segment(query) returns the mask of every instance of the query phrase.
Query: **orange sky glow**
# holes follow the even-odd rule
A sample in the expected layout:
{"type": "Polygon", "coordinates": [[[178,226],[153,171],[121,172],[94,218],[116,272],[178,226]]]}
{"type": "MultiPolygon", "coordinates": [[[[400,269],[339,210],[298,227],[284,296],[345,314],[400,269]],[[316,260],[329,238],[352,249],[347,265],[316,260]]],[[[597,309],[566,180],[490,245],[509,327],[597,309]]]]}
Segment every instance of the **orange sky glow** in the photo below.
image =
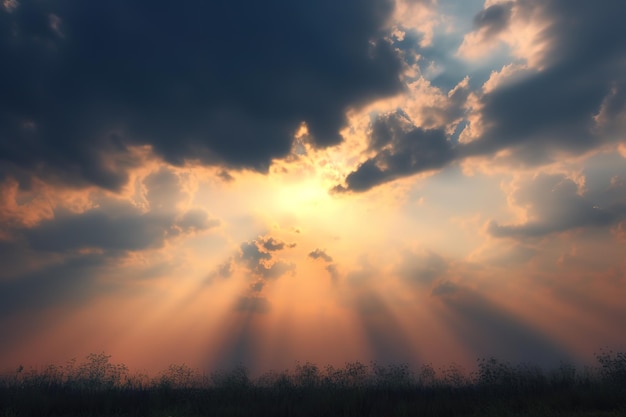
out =
{"type": "MultiPolygon", "coordinates": [[[[364,43],[349,59],[376,63],[373,74],[391,77],[388,84],[367,87],[343,74],[329,80],[332,70],[320,64],[320,79],[308,80],[309,72],[277,74],[276,96],[263,96],[268,109],[246,98],[262,80],[235,79],[245,86],[223,99],[219,88],[198,79],[189,89],[214,88],[217,102],[206,103],[160,72],[145,83],[160,82],[190,107],[173,108],[164,122],[137,103],[142,88],[119,87],[96,103],[64,103],[71,111],[88,108],[64,131],[20,101],[0,103],[0,208],[0,372],[22,364],[36,368],[103,351],[132,370],[153,374],[181,362],[205,372],[245,364],[253,373],[294,368],[296,361],[338,366],[348,362],[408,363],[414,369],[429,362],[438,368],[454,363],[471,372],[480,356],[557,367],[560,360],[589,365],[600,348],[626,349],[626,148],[625,72],[606,70],[623,51],[624,41],[606,42],[606,56],[585,58],[586,50],[570,47],[570,31],[557,12],[586,15],[588,7],[523,1],[448,1],[370,0],[387,10],[377,26],[357,13],[353,38],[340,30],[328,32],[346,42],[364,43]],[[93,138],[93,147],[49,138],[77,133],[93,138]],[[575,66],[583,59],[605,59],[606,65],[578,71],[575,66]],[[313,104],[286,91],[299,83],[314,85],[304,91],[313,104]],[[240,127],[231,137],[218,119],[240,127]],[[274,105],[287,116],[267,115],[274,105]],[[382,53],[372,39],[381,34],[382,53]],[[561,88],[561,78],[577,87],[561,88]],[[327,107],[339,114],[320,116],[327,107]],[[284,142],[272,139],[288,132],[284,142]]],[[[83,30],[60,11],[54,12],[62,26],[47,29],[51,44],[62,45],[83,30]]],[[[20,27],[22,3],[4,4],[0,17],[20,27]]],[[[1,47],[19,56],[16,47],[3,30],[1,47]]],[[[125,85],[84,67],[104,85],[125,85]]],[[[580,30],[603,34],[592,22],[580,30]]],[[[612,8],[598,5],[598,17],[612,8]]],[[[324,49],[342,65],[350,65],[324,49]]]]}

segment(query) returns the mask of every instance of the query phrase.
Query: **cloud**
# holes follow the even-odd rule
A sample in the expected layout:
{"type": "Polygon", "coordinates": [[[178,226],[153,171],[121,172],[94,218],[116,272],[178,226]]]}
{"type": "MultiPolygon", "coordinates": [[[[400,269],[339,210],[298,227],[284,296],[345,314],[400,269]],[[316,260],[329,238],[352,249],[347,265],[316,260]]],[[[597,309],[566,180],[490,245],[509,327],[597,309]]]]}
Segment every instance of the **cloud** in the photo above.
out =
{"type": "Polygon", "coordinates": [[[335,284],[338,282],[340,275],[339,268],[338,270],[337,264],[333,263],[333,258],[325,252],[327,251],[317,248],[308,254],[308,258],[309,257],[316,260],[321,260],[326,263],[325,270],[329,273],[332,283],[335,284]]]}
{"type": "Polygon", "coordinates": [[[460,290],[459,286],[453,282],[449,281],[444,281],[437,283],[432,290],[431,294],[434,296],[445,296],[454,294],[460,290]]]}
{"type": "Polygon", "coordinates": [[[225,170],[221,170],[217,175],[222,181],[227,182],[231,182],[235,180],[235,179],[229,172],[225,170]]]}
{"type": "Polygon", "coordinates": [[[577,184],[570,179],[562,175],[554,175],[540,174],[515,192],[512,197],[515,205],[527,208],[528,221],[520,224],[501,225],[495,221],[491,221],[488,227],[489,234],[498,237],[529,238],[540,237],[554,233],[589,227],[608,227],[617,223],[626,217],[626,200],[623,193],[623,188],[611,189],[607,183],[604,192],[599,195],[592,190],[581,193],[577,184]],[[607,202],[607,206],[599,205],[602,200],[607,202]],[[589,197],[596,197],[596,201],[589,197]]]}
{"type": "Polygon", "coordinates": [[[16,233],[27,241],[32,248],[39,251],[65,252],[86,249],[100,249],[106,251],[138,251],[150,248],[161,248],[165,241],[186,234],[202,232],[219,226],[220,221],[214,218],[203,208],[192,207],[182,212],[177,206],[186,196],[181,190],[181,185],[178,177],[168,170],[163,169],[148,176],[143,181],[148,212],[126,200],[120,200],[104,196],[95,196],[93,202],[93,207],[77,213],[61,208],[56,209],[50,217],[33,226],[19,228],[16,233]]]}
{"type": "Polygon", "coordinates": [[[100,249],[108,251],[135,251],[161,247],[167,238],[173,238],[179,235],[208,230],[219,225],[219,220],[211,218],[207,211],[196,209],[185,212],[177,222],[174,214],[169,215],[146,213],[141,213],[138,209],[131,207],[126,207],[116,212],[103,208],[90,210],[84,213],[77,214],[71,213],[58,213],[54,219],[44,221],[34,228],[22,230],[20,233],[34,250],[61,252],[85,249],[100,249]]]}
{"type": "Polygon", "coordinates": [[[296,264],[291,262],[287,262],[282,260],[275,260],[269,265],[264,265],[257,270],[260,276],[266,279],[276,279],[288,273],[293,273],[296,269],[296,264]]]}
{"type": "Polygon", "coordinates": [[[504,66],[501,73],[514,72],[508,82],[488,83],[488,88],[471,91],[468,86],[447,98],[448,104],[438,103],[432,118],[424,113],[428,106],[416,112],[417,126],[401,110],[380,116],[373,122],[369,133],[370,151],[375,154],[362,162],[346,176],[345,183],[334,188],[336,192],[362,192],[390,181],[424,172],[436,171],[452,163],[474,157],[494,158],[507,165],[539,166],[561,160],[565,155],[580,155],[625,140],[621,132],[626,124],[626,64],[622,57],[626,55],[626,33],[614,30],[621,26],[620,16],[626,14],[626,4],[618,1],[603,2],[601,6],[590,2],[519,0],[512,2],[492,4],[477,14],[474,20],[475,28],[465,39],[484,38],[488,43],[501,40],[512,48],[515,61],[504,66]],[[433,119],[445,121],[457,120],[456,125],[462,128],[460,144],[455,139],[457,132],[434,126],[433,119]],[[450,117],[441,117],[438,109],[449,109],[450,117]]]}
{"type": "Polygon", "coordinates": [[[286,247],[291,249],[297,245],[294,243],[286,243],[272,237],[260,237],[257,241],[265,250],[270,252],[282,250],[286,247]]]}
{"type": "Polygon", "coordinates": [[[209,275],[207,282],[212,282],[215,277],[224,278],[230,278],[232,274],[234,269],[234,264],[232,256],[225,261],[218,265],[214,272],[209,275]]]}
{"type": "Polygon", "coordinates": [[[346,123],[345,111],[401,91],[401,60],[386,37],[387,25],[395,7],[392,0],[360,0],[301,2],[278,0],[241,4],[223,0],[209,3],[196,2],[183,7],[173,2],[110,1],[89,2],[22,2],[9,13],[0,12],[0,54],[3,58],[0,75],[0,176],[36,175],[49,180],[77,186],[93,184],[116,191],[128,181],[128,172],[140,162],[132,158],[131,147],[147,145],[168,163],[180,165],[189,160],[236,169],[243,168],[266,172],[272,160],[289,154],[295,132],[305,121],[314,146],[328,146],[341,142],[340,130],[346,123]]]}
{"type": "Polygon", "coordinates": [[[248,273],[245,278],[249,283],[243,295],[238,298],[235,304],[235,310],[252,314],[264,314],[270,311],[271,305],[270,301],[261,294],[270,281],[278,279],[288,273],[293,273],[296,268],[295,264],[277,257],[276,253],[287,248],[293,248],[296,244],[287,244],[271,236],[260,236],[255,239],[241,244],[239,254],[218,267],[209,277],[208,282],[212,281],[215,276],[230,277],[236,264],[244,266],[248,273]]]}
{"type": "Polygon", "coordinates": [[[238,259],[240,263],[244,264],[247,268],[255,277],[263,279],[276,279],[289,272],[295,271],[296,265],[276,257],[271,253],[288,248],[293,248],[296,244],[286,244],[270,236],[260,236],[256,239],[248,242],[243,242],[240,246],[240,253],[238,259]]]}
{"type": "MultiPolygon", "coordinates": [[[[177,206],[187,196],[180,191],[181,187],[178,177],[168,170],[162,170],[135,184],[139,194],[132,201],[97,190],[73,192],[66,196],[66,189],[45,189],[37,198],[51,196],[47,214],[34,221],[13,221],[10,210],[0,208],[0,228],[8,231],[4,240],[0,240],[0,262],[3,266],[0,276],[1,301],[7,314],[23,309],[39,310],[58,305],[81,303],[103,293],[124,287],[124,275],[133,280],[139,280],[171,271],[174,265],[171,259],[163,261],[162,257],[146,264],[134,262],[138,259],[150,259],[147,250],[163,247],[168,242],[215,228],[221,223],[202,208],[192,207],[185,210],[177,206]],[[100,281],[104,275],[119,276],[119,270],[125,271],[119,279],[100,281]],[[68,203],[60,202],[68,196],[68,203]]],[[[19,203],[16,208],[26,210],[21,203],[25,201],[36,202],[30,195],[17,193],[10,198],[19,203]]]]}
{"type": "Polygon", "coordinates": [[[455,158],[455,152],[453,146],[442,129],[424,129],[414,126],[406,114],[401,111],[379,116],[372,124],[369,136],[370,148],[376,151],[375,155],[359,165],[356,170],[347,175],[345,182],[346,186],[339,185],[334,188],[334,192],[364,192],[378,185],[403,177],[412,175],[424,171],[440,169],[455,158]]]}
{"type": "Polygon", "coordinates": [[[258,266],[263,261],[272,259],[272,255],[269,253],[261,250],[258,245],[256,240],[242,243],[240,246],[241,253],[240,258],[251,270],[256,270],[258,266]]]}
{"type": "Polygon", "coordinates": [[[262,291],[265,285],[265,282],[261,280],[251,283],[249,287],[252,292],[256,292],[257,293],[262,291]]]}
{"type": "MultiPolygon", "coordinates": [[[[622,58],[626,52],[626,34],[613,29],[621,25],[620,18],[626,11],[626,4],[616,1],[609,1],[600,6],[589,3],[564,1],[547,2],[529,1],[516,1],[517,14],[528,16],[539,14],[546,23],[546,27],[535,42],[545,44],[545,49],[537,65],[542,69],[518,81],[496,89],[480,98],[482,123],[488,127],[476,143],[474,152],[489,154],[508,147],[514,151],[513,157],[528,164],[540,164],[553,160],[559,151],[577,154],[602,146],[613,138],[596,135],[594,118],[604,103],[626,84],[626,67],[622,58]]],[[[614,109],[607,114],[616,114],[614,109]]]]}
{"type": "Polygon", "coordinates": [[[371,350],[378,361],[384,363],[395,363],[399,362],[408,363],[415,361],[415,350],[411,348],[411,344],[404,329],[390,307],[378,293],[372,290],[367,290],[356,294],[353,301],[358,320],[367,344],[367,348],[371,350]]]}
{"type": "Polygon", "coordinates": [[[490,6],[478,13],[474,18],[474,27],[479,30],[483,31],[485,37],[490,37],[496,35],[505,29],[508,25],[510,19],[513,2],[507,2],[505,3],[498,3],[490,6]]]}
{"type": "Polygon", "coordinates": [[[325,251],[318,248],[316,248],[316,249],[308,254],[309,257],[315,259],[320,259],[324,261],[329,263],[333,261],[333,258],[326,253],[325,251]]]}
{"type": "Polygon", "coordinates": [[[177,205],[186,199],[187,196],[183,189],[179,176],[167,168],[162,168],[155,172],[150,174],[142,181],[145,188],[145,199],[147,200],[151,212],[163,212],[170,213],[176,210],[177,205]]]}
{"type": "Polygon", "coordinates": [[[212,218],[207,211],[203,209],[195,208],[187,211],[174,223],[180,228],[182,232],[187,233],[206,230],[219,226],[222,223],[217,219],[212,218]]]}
{"type": "Polygon", "coordinates": [[[326,271],[330,274],[331,280],[332,282],[336,284],[339,280],[340,276],[340,273],[336,264],[330,264],[325,267],[326,271]]]}

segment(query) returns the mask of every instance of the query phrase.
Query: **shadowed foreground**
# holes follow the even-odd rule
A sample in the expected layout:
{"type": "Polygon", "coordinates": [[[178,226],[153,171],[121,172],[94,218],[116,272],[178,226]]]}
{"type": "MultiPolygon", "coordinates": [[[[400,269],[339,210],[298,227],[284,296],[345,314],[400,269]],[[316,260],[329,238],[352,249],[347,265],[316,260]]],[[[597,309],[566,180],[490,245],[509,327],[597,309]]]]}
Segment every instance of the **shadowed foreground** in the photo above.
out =
{"type": "Polygon", "coordinates": [[[414,374],[406,365],[380,366],[376,364],[348,363],[341,369],[330,367],[322,369],[311,363],[297,364],[292,371],[267,373],[256,379],[250,378],[245,368],[238,367],[230,371],[203,375],[184,365],[173,365],[154,378],[139,374],[130,374],[124,365],[110,363],[108,355],[91,353],[81,365],[73,361],[64,366],[50,366],[40,371],[26,371],[20,366],[14,373],[3,376],[0,382],[0,417],[19,416],[327,416],[613,416],[626,416],[626,354],[603,351],[597,355],[598,367],[580,370],[564,363],[548,373],[531,365],[513,365],[492,359],[479,359],[477,371],[467,375],[455,365],[437,371],[427,364],[414,374]]]}

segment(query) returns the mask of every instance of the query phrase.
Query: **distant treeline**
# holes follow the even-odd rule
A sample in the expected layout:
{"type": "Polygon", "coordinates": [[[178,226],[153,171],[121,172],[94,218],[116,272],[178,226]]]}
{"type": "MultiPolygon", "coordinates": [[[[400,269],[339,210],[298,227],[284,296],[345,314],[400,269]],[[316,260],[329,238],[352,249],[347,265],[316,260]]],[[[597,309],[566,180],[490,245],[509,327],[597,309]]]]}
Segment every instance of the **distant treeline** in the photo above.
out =
{"type": "Polygon", "coordinates": [[[511,364],[492,358],[478,360],[477,370],[468,374],[455,365],[436,370],[430,365],[424,365],[417,371],[413,371],[405,364],[381,366],[373,362],[368,365],[358,362],[347,363],[341,369],[330,366],[323,368],[311,363],[296,363],[294,369],[280,372],[273,371],[251,379],[247,368],[239,366],[227,371],[204,374],[185,365],[172,365],[156,376],[130,372],[125,365],[112,363],[109,356],[102,353],[89,355],[80,364],[74,360],[62,366],[51,365],[41,370],[25,370],[22,366],[0,378],[0,417],[19,416],[341,416],[587,416],[626,416],[626,353],[604,350],[596,355],[597,366],[581,369],[564,362],[547,371],[530,364],[511,364]]]}

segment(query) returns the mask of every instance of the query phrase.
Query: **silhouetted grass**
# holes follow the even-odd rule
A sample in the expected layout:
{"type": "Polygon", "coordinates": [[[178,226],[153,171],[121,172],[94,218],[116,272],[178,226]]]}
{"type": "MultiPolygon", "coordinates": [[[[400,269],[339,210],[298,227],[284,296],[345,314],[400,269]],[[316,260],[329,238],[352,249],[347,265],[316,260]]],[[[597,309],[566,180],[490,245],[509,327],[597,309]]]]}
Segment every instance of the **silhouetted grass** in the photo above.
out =
{"type": "Polygon", "coordinates": [[[569,416],[592,417],[626,416],[626,354],[603,351],[597,355],[598,367],[580,370],[565,362],[550,372],[528,364],[513,365],[491,358],[478,360],[477,371],[468,375],[455,365],[437,371],[427,364],[415,373],[405,365],[380,366],[376,364],[348,363],[342,368],[321,368],[312,363],[297,364],[293,370],[267,373],[258,378],[251,378],[246,368],[241,366],[228,371],[205,375],[184,365],[173,365],[155,377],[130,373],[124,364],[111,364],[106,354],[90,354],[82,364],[71,362],[63,366],[50,366],[40,371],[19,369],[0,380],[0,417],[35,416],[148,416],[152,417],[167,416],[404,416],[569,416]]]}

